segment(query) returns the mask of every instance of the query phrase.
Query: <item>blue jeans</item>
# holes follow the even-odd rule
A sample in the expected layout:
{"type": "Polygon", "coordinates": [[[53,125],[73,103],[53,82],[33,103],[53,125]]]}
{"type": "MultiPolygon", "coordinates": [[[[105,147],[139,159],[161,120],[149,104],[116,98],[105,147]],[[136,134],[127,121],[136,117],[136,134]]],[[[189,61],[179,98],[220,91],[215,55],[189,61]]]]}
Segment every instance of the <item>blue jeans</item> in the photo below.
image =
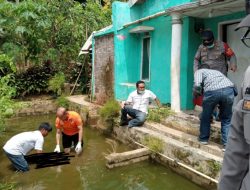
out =
{"type": "Polygon", "coordinates": [[[28,164],[23,155],[14,155],[10,154],[5,151],[4,151],[9,160],[11,161],[13,165],[17,170],[17,171],[21,171],[24,172],[29,171],[29,167],[28,164]]]}
{"type": "Polygon", "coordinates": [[[144,121],[145,123],[146,117],[147,114],[141,111],[134,109],[130,106],[124,106],[124,107],[121,111],[121,122],[128,122],[128,127],[139,126],[143,125],[144,121]],[[127,113],[130,117],[134,118],[131,120],[130,121],[127,117],[127,113]]]}
{"type": "Polygon", "coordinates": [[[208,91],[204,93],[203,104],[202,103],[203,110],[201,118],[200,127],[200,131],[199,140],[205,142],[209,141],[210,131],[210,127],[211,127],[210,123],[210,119],[214,109],[216,105],[219,105],[220,110],[221,124],[221,129],[222,141],[223,145],[226,145],[227,141],[228,132],[231,124],[232,110],[233,103],[234,99],[234,92],[232,87],[229,87],[225,88],[213,91],[208,91]]]}

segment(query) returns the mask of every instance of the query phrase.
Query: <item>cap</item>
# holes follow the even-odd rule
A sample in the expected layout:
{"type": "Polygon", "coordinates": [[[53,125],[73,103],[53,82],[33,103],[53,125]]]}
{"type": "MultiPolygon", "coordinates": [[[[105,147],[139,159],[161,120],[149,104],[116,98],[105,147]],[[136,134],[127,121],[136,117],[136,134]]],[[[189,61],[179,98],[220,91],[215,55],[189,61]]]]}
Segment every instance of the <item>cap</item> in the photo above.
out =
{"type": "Polygon", "coordinates": [[[235,29],[235,31],[236,31],[241,28],[246,27],[250,27],[250,14],[248,15],[239,23],[235,29]]]}
{"type": "Polygon", "coordinates": [[[208,30],[204,30],[201,34],[201,38],[204,40],[209,40],[214,39],[214,35],[212,31],[208,30]]]}

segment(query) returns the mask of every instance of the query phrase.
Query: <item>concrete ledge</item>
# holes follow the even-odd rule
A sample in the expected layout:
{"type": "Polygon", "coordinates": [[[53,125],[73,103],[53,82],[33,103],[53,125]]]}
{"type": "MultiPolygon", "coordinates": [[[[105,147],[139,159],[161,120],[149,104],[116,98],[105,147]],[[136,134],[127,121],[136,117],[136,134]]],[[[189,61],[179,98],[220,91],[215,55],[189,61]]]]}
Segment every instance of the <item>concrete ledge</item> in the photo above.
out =
{"type": "Polygon", "coordinates": [[[35,115],[39,115],[43,114],[54,113],[56,112],[56,108],[55,101],[53,100],[34,100],[30,101],[25,101],[21,102],[23,105],[23,107],[15,111],[15,116],[20,116],[35,115]]]}

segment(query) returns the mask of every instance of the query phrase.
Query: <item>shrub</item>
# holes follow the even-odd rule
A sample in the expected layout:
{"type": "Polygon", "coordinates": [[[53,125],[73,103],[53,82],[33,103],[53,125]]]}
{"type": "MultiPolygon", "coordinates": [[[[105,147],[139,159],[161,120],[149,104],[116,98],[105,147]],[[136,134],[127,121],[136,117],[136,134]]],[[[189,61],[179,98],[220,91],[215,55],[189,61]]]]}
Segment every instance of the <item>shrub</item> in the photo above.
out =
{"type": "Polygon", "coordinates": [[[119,103],[115,100],[111,99],[110,101],[109,99],[99,111],[101,118],[106,124],[109,131],[110,132],[112,132],[113,128],[116,124],[116,121],[119,116],[120,110],[121,109],[119,103]]]}
{"type": "Polygon", "coordinates": [[[56,99],[56,103],[57,107],[64,107],[68,109],[69,107],[69,101],[65,96],[61,96],[56,99]]]}
{"type": "Polygon", "coordinates": [[[3,129],[4,123],[5,118],[7,118],[13,115],[15,109],[21,106],[19,103],[16,103],[11,99],[14,95],[15,97],[15,89],[12,87],[8,85],[10,80],[11,80],[11,76],[9,75],[3,76],[5,77],[0,78],[0,130],[3,129]]]}
{"type": "Polygon", "coordinates": [[[12,61],[12,58],[11,58],[5,54],[0,54],[0,77],[7,76],[5,75],[10,74],[16,71],[16,68],[12,61]]]}
{"type": "Polygon", "coordinates": [[[49,84],[48,89],[52,91],[58,96],[60,96],[62,93],[62,89],[65,82],[65,77],[63,73],[62,72],[58,72],[60,73],[56,73],[49,81],[49,84]]]}
{"type": "Polygon", "coordinates": [[[16,97],[22,97],[26,95],[35,94],[39,94],[43,92],[47,92],[49,78],[54,75],[55,70],[49,66],[51,65],[45,65],[45,64],[42,66],[35,66],[31,67],[24,72],[19,74],[15,75],[12,83],[11,84],[15,89],[16,87],[16,97]]]}
{"type": "Polygon", "coordinates": [[[101,118],[105,119],[109,118],[118,117],[120,112],[121,107],[120,107],[119,103],[115,100],[111,99],[113,100],[108,100],[100,110],[99,112],[101,117],[101,118]]]}

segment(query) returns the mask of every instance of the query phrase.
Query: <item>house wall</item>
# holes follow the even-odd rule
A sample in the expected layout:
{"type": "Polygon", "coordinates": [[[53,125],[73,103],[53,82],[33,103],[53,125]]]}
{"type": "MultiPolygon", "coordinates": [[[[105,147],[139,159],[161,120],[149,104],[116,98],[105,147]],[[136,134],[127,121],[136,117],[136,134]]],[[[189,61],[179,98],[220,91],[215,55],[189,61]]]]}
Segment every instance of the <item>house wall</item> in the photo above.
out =
{"type": "Polygon", "coordinates": [[[193,85],[193,66],[194,56],[198,47],[200,43],[200,38],[199,34],[195,32],[194,27],[195,27],[196,19],[191,17],[185,17],[183,18],[182,39],[181,60],[180,71],[180,85],[181,93],[180,91],[181,105],[181,109],[185,110],[189,109],[193,109],[193,97],[192,93],[193,85]]]}
{"type": "MultiPolygon", "coordinates": [[[[171,78],[170,73],[171,55],[172,21],[170,16],[161,16],[144,22],[139,25],[142,25],[154,27],[154,31],[150,32],[151,42],[150,73],[150,81],[146,81],[147,88],[153,91],[157,95],[161,102],[166,104],[171,102],[171,78]]],[[[128,32],[139,24],[135,24],[126,28],[122,28],[116,32],[114,41],[115,43],[115,98],[121,100],[125,100],[131,91],[135,90],[135,84],[140,78],[142,40],[144,36],[144,33],[138,34],[131,34],[128,32]]],[[[194,32],[194,27],[195,19],[187,17],[183,18],[183,29],[181,57],[181,100],[181,109],[189,109],[193,108],[192,97],[193,73],[193,58],[200,41],[199,35],[194,32]]],[[[124,12],[121,14],[123,4],[119,3],[113,7],[113,20],[114,28],[119,28],[115,20],[120,20],[121,16],[124,17],[129,16],[124,12]]]]}
{"type": "Polygon", "coordinates": [[[220,22],[231,21],[243,18],[245,16],[245,12],[239,12],[241,13],[232,14],[224,16],[217,17],[206,19],[204,21],[205,28],[210,28],[214,33],[215,37],[219,38],[217,37],[219,36],[218,31],[218,25],[220,22]]]}
{"type": "Polygon", "coordinates": [[[96,101],[97,103],[102,104],[106,102],[106,101],[114,96],[114,92],[113,88],[114,84],[114,75],[113,77],[114,69],[114,40],[113,42],[114,35],[112,34],[108,34],[110,35],[107,35],[95,38],[95,49],[94,53],[95,57],[94,62],[94,73],[95,89],[94,89],[96,101]]]}
{"type": "Polygon", "coordinates": [[[155,0],[148,0],[141,4],[137,4],[131,7],[130,12],[130,17],[132,21],[148,16],[159,12],[164,10],[170,7],[195,1],[193,0],[155,0]]]}
{"type": "MultiPolygon", "coordinates": [[[[152,1],[149,0],[142,4],[133,6],[131,9],[127,3],[115,2],[112,6],[112,14],[114,32],[115,56],[115,82],[114,86],[115,98],[119,100],[123,100],[127,99],[129,93],[134,90],[136,81],[140,80],[142,41],[144,33],[136,34],[129,33],[129,30],[137,26],[141,25],[154,27],[154,31],[149,32],[151,39],[150,76],[150,80],[146,82],[146,86],[156,94],[162,103],[166,104],[171,102],[171,82],[170,67],[171,63],[172,23],[172,18],[168,15],[158,17],[136,24],[124,27],[125,24],[141,18],[164,10],[169,7],[179,4],[187,3],[192,1],[168,1],[164,0],[152,1]]],[[[201,42],[200,35],[195,32],[195,24],[198,22],[203,22],[206,28],[211,28],[214,32],[216,37],[218,30],[218,23],[224,21],[243,17],[243,13],[239,13],[231,15],[214,18],[202,19],[184,16],[183,18],[182,31],[182,38],[181,61],[180,69],[181,109],[184,110],[193,108],[192,96],[193,78],[193,62],[196,51],[201,42]]]]}

